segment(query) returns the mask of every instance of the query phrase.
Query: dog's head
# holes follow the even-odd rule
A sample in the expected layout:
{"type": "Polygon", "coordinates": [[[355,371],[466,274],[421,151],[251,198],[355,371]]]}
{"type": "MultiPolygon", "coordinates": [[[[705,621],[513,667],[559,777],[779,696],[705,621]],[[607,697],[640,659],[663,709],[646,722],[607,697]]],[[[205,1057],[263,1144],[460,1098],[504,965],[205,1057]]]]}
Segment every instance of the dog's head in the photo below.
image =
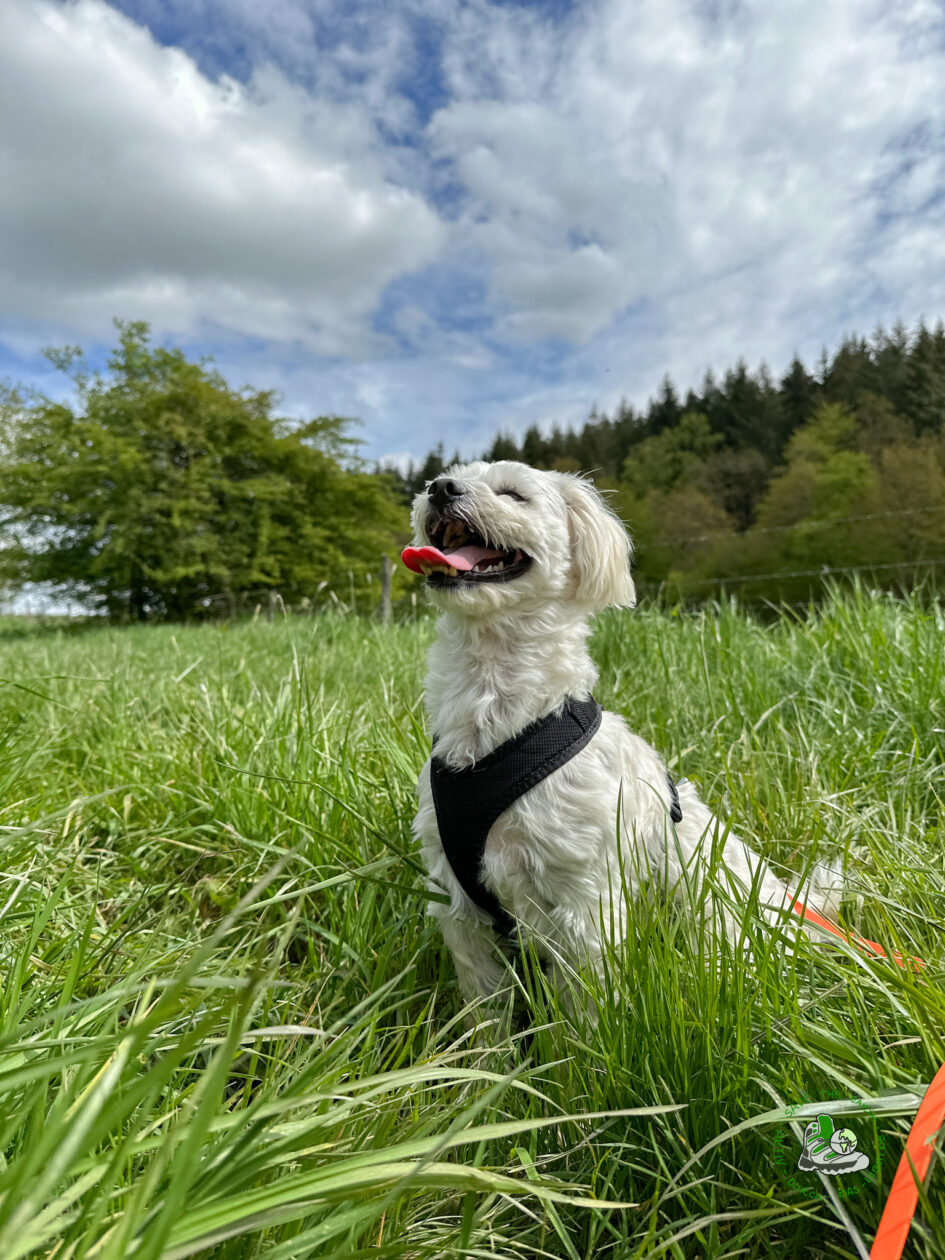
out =
{"type": "Polygon", "coordinates": [[[591,483],[573,474],[537,470],[516,461],[454,465],[430,483],[415,499],[412,512],[413,544],[404,554],[404,563],[424,575],[435,604],[442,609],[479,617],[493,612],[537,609],[553,601],[572,604],[591,612],[611,606],[633,606],[636,592],[630,575],[631,541],[623,525],[591,483]]]}

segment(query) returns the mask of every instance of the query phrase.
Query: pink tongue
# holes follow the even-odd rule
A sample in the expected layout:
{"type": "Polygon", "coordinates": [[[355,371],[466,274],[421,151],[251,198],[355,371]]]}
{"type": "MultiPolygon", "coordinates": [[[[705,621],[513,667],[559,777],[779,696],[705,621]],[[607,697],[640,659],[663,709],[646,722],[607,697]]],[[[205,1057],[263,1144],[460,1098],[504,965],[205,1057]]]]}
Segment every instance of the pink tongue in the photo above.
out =
{"type": "Polygon", "coordinates": [[[415,573],[424,573],[423,565],[447,565],[461,571],[471,571],[480,560],[499,558],[504,552],[470,544],[452,552],[444,553],[437,548],[429,545],[417,548],[409,547],[402,552],[402,562],[415,573]]]}

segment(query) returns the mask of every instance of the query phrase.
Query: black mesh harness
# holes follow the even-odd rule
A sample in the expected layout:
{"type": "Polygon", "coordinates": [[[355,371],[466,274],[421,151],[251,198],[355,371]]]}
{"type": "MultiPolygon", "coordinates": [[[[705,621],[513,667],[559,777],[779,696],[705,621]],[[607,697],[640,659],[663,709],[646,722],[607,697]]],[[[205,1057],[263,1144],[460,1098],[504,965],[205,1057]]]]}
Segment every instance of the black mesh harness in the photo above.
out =
{"type": "MultiPolygon", "coordinates": [[[[481,866],[488,834],[495,821],[514,801],[576,755],[588,743],[601,725],[602,709],[592,697],[586,700],[568,699],[563,710],[537,720],[470,767],[453,771],[434,753],[431,763],[430,778],[441,844],[455,876],[470,899],[492,917],[496,930],[506,937],[515,933],[515,921],[481,879],[481,866]]],[[[678,795],[672,779],[667,776],[671,795],[670,816],[675,823],[683,820],[678,795]]]]}
{"type": "Polygon", "coordinates": [[[495,821],[515,800],[570,760],[588,743],[600,726],[603,711],[592,697],[586,700],[568,699],[562,712],[554,712],[539,719],[470,767],[452,771],[434,752],[431,764],[431,784],[441,843],[455,876],[471,900],[490,915],[501,935],[512,935],[516,922],[481,880],[481,865],[488,834],[495,821]]]}

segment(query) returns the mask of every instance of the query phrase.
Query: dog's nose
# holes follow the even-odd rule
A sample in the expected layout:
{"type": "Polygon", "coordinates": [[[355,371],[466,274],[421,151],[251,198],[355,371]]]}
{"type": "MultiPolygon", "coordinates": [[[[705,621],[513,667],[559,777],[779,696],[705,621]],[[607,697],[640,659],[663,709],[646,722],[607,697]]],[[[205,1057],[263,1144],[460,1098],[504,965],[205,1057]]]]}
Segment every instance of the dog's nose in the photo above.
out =
{"type": "Polygon", "coordinates": [[[428,494],[436,508],[443,509],[454,500],[463,496],[466,492],[465,487],[453,480],[444,478],[438,478],[431,483],[428,489],[428,494]]]}

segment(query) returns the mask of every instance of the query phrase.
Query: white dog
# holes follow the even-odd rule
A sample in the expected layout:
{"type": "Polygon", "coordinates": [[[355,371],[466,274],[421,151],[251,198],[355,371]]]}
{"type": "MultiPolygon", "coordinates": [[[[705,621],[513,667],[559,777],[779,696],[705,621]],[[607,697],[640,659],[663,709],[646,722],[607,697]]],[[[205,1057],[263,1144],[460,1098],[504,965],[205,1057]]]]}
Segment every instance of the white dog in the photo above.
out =
{"type": "MultiPolygon", "coordinates": [[[[571,474],[539,471],[518,462],[453,466],[416,497],[412,510],[413,544],[403,555],[407,566],[426,574],[430,599],[442,613],[428,661],[426,702],[434,734],[434,756],[423,768],[418,785],[419,807],[414,826],[433,887],[448,890],[451,902],[429,904],[453,956],[462,990],[468,998],[492,994],[507,976],[494,945],[513,924],[550,964],[551,973],[600,962],[604,929],[619,941],[625,929],[626,894],[635,895],[648,875],[672,887],[700,888],[713,839],[719,846],[733,900],[745,903],[754,884],[771,920],[779,920],[789,891],[741,840],[724,832],[689,782],[674,785],[655,749],[629,730],[621,717],[605,711],[594,727],[594,703],[582,705],[559,741],[573,747],[544,777],[524,768],[526,788],[491,821],[480,819],[480,848],[473,845],[477,792],[489,796],[489,775],[501,747],[550,723],[555,730],[572,702],[588,701],[599,676],[586,648],[590,615],[605,608],[634,606],[630,538],[591,483],[571,474]],[[457,833],[448,859],[439,825],[457,833]],[[461,791],[446,798],[452,774],[461,791]],[[430,782],[434,760],[441,788],[430,782]]],[[[737,934],[737,923],[720,907],[728,932],[737,934]]],[[[522,754],[541,760],[543,747],[522,754]]],[[[492,806],[502,805],[502,784],[492,806]]]]}

